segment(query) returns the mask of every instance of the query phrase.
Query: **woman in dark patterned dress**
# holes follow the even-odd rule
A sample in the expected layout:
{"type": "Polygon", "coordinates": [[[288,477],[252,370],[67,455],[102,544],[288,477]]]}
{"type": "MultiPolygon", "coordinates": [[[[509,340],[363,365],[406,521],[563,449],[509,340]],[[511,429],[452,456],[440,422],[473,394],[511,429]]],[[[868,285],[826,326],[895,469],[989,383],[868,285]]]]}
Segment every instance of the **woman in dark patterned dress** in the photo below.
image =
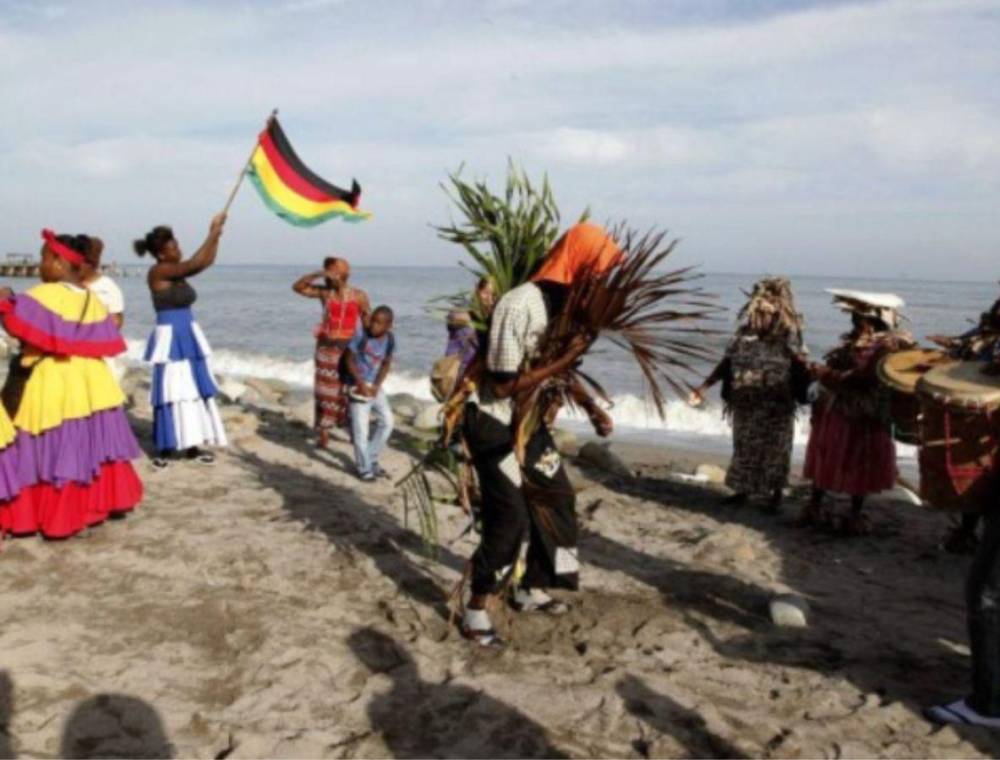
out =
{"type": "Polygon", "coordinates": [[[725,483],[734,493],[724,501],[734,504],[744,503],[750,496],[767,495],[771,509],[779,509],[789,474],[796,406],[793,377],[804,375],[801,316],[796,312],[793,295],[788,280],[781,278],[767,278],[756,283],[748,301],[739,314],[740,324],[721,361],[701,386],[693,392],[691,402],[700,406],[708,389],[721,379],[726,413],[731,419],[733,430],[733,455],[725,483]]]}
{"type": "Polygon", "coordinates": [[[315,397],[315,425],[318,434],[317,446],[324,449],[328,444],[330,430],[347,426],[347,391],[340,378],[340,364],[344,351],[354,335],[359,323],[366,325],[371,310],[367,294],[361,290],[347,286],[350,270],[348,262],[340,258],[330,257],[325,259],[323,270],[305,275],[293,284],[293,290],[304,297],[320,299],[324,317],[315,332],[316,338],[314,391],[315,397]]]}

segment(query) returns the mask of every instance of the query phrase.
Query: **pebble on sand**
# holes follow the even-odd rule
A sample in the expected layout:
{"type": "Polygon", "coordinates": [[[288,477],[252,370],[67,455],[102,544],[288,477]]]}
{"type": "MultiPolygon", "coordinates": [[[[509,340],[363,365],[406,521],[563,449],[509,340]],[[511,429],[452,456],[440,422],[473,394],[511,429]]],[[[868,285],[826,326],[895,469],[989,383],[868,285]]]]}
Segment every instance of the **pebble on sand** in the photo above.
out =
{"type": "Polygon", "coordinates": [[[769,606],[770,615],[774,624],[780,627],[791,628],[808,628],[808,621],[809,605],[804,598],[791,594],[779,594],[772,599],[769,606]]]}
{"type": "Polygon", "coordinates": [[[694,475],[702,479],[706,482],[718,484],[724,483],[726,478],[726,470],[718,465],[710,464],[700,464],[695,468],[694,475]]]}

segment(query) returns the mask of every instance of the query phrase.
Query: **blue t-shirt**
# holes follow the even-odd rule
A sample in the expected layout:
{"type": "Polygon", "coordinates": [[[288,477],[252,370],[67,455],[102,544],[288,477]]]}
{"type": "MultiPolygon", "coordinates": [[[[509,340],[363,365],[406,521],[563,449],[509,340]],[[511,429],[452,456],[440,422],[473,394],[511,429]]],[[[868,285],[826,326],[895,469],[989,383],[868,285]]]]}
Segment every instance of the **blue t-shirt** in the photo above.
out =
{"type": "Polygon", "coordinates": [[[367,334],[367,330],[359,323],[357,330],[348,347],[354,356],[357,368],[361,376],[359,379],[370,385],[374,382],[383,363],[391,357],[394,349],[394,337],[391,331],[388,331],[379,338],[374,338],[367,334]]]}

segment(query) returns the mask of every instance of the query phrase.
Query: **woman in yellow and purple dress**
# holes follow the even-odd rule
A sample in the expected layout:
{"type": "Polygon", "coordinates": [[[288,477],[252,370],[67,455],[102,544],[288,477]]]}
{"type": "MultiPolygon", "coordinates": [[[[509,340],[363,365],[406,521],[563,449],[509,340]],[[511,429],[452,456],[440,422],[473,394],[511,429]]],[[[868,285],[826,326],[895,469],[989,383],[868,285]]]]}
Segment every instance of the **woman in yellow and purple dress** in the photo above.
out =
{"type": "MultiPolygon", "coordinates": [[[[125,397],[104,359],[124,352],[125,342],[102,303],[81,284],[81,266],[91,241],[85,236],[56,235],[45,229],[41,258],[42,284],[0,302],[0,318],[7,332],[22,342],[22,366],[30,372],[16,402],[14,446],[20,492],[13,500],[0,505],[0,529],[16,534],[40,533],[49,538],[66,538],[117,513],[129,512],[141,501],[143,488],[130,462],[141,454],[124,412],[125,397]]],[[[0,419],[0,444],[9,436],[0,419]]]]}

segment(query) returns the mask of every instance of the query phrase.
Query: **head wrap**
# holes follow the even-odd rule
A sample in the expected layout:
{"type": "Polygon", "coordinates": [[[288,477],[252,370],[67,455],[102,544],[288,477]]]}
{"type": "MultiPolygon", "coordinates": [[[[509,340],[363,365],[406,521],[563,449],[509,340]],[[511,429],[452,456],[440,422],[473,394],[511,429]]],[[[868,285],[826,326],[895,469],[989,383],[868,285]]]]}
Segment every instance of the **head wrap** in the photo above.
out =
{"type": "Polygon", "coordinates": [[[610,235],[599,225],[584,222],[575,225],[568,229],[550,250],[537,273],[532,277],[532,281],[546,281],[566,285],[572,284],[582,273],[603,273],[617,262],[623,253],[610,235]]]}
{"type": "Polygon", "coordinates": [[[84,263],[85,259],[83,255],[58,240],[55,232],[50,229],[43,229],[40,234],[46,244],[52,252],[73,264],[80,265],[84,263]]]}

